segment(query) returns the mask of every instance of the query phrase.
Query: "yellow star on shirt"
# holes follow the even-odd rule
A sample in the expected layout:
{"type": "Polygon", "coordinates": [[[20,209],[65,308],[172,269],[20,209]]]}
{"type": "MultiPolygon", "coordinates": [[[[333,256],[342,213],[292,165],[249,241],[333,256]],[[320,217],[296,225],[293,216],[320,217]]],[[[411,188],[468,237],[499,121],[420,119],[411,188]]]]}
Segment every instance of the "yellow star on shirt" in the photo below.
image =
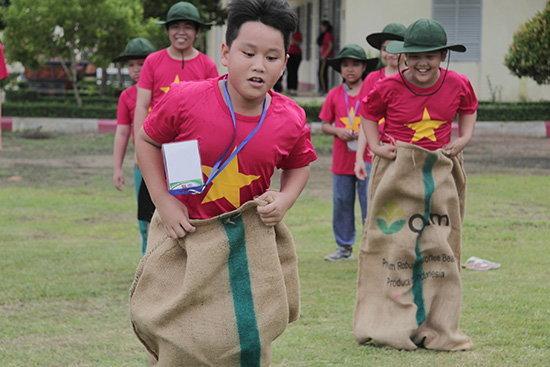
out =
{"type": "Polygon", "coordinates": [[[426,107],[423,114],[422,120],[414,123],[408,124],[406,126],[416,131],[411,141],[411,142],[415,142],[420,140],[425,137],[435,142],[437,140],[435,136],[435,130],[445,123],[447,121],[442,121],[432,120],[428,112],[426,107]]]}
{"type": "Polygon", "coordinates": [[[361,120],[360,116],[356,115],[355,114],[354,107],[351,107],[349,116],[354,116],[351,128],[350,126],[349,119],[348,117],[341,117],[340,120],[344,125],[347,130],[350,130],[355,131],[359,130],[359,127],[361,120]]]}
{"type": "MultiPolygon", "coordinates": [[[[209,202],[212,202],[221,198],[225,198],[236,208],[240,207],[240,188],[248,185],[252,182],[261,177],[254,175],[246,175],[239,172],[238,161],[238,156],[237,154],[216,177],[212,182],[212,185],[202,202],[202,204],[209,202]]],[[[212,167],[202,165],[202,170],[205,175],[209,176],[212,171],[212,167]]]]}
{"type": "MultiPolygon", "coordinates": [[[[160,87],[161,90],[165,93],[166,93],[170,90],[170,86],[166,86],[168,87],[160,87]]],[[[179,75],[176,75],[175,80],[174,78],[174,83],[180,83],[179,75]]]]}

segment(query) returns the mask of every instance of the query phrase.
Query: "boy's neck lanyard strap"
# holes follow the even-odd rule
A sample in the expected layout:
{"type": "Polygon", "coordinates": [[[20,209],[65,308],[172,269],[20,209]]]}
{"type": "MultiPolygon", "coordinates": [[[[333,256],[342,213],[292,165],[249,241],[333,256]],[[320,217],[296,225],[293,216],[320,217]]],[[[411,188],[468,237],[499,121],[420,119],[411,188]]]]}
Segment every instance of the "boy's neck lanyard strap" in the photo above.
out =
{"type": "Polygon", "coordinates": [[[353,121],[356,115],[360,100],[359,97],[356,102],[355,107],[353,114],[353,115],[354,116],[350,115],[350,111],[348,97],[347,89],[347,85],[344,83],[345,100],[346,104],[346,110],[348,115],[348,119],[350,127],[350,129],[353,133],[353,121]]]}
{"type": "Polygon", "coordinates": [[[236,137],[236,120],[234,111],[227,89],[226,83],[227,75],[223,81],[223,88],[227,104],[230,111],[234,129],[233,136],[229,145],[218,159],[213,167],[210,175],[204,185],[186,190],[183,194],[191,193],[196,194],[201,194],[204,190],[214,179],[242,149],[256,133],[264,122],[267,109],[267,95],[264,101],[262,114],[259,122],[255,128],[235,149],[225,161],[222,160],[226,155],[233,144],[236,137]]]}

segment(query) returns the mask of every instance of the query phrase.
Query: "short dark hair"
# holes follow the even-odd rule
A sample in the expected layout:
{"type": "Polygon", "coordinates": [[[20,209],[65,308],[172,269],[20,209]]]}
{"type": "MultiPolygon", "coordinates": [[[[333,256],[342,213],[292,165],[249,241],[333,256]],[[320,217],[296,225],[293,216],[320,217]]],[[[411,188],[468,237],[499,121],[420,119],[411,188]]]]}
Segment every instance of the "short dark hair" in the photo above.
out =
{"type": "Polygon", "coordinates": [[[232,43],[238,36],[241,26],[245,23],[251,21],[257,21],[276,29],[282,33],[284,41],[285,52],[288,52],[291,34],[295,31],[298,21],[297,16],[285,0],[232,0],[228,6],[228,16],[226,36],[226,43],[230,48],[232,43]]]}

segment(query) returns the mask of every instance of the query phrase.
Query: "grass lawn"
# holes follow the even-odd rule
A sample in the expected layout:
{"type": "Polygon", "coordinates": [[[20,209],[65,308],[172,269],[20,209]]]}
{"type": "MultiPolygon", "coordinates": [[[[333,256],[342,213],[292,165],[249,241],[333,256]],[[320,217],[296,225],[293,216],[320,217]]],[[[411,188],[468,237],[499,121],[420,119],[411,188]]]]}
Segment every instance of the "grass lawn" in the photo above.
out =
{"type": "MultiPolygon", "coordinates": [[[[136,223],[130,160],[126,163],[127,188],[122,192],[115,191],[111,181],[112,134],[55,137],[48,139],[25,139],[12,133],[4,133],[0,164],[0,363],[2,367],[95,366],[146,366],[143,349],[131,329],[128,310],[128,291],[140,258],[140,239],[136,223]]],[[[475,349],[469,352],[397,351],[357,345],[352,338],[352,318],[355,301],[357,262],[329,263],[322,259],[335,248],[331,226],[332,211],[329,139],[315,136],[315,143],[322,155],[312,169],[310,183],[285,220],[294,236],[298,253],[302,295],[302,315],[273,345],[273,366],[543,366],[550,360],[550,316],[548,271],[550,254],[550,185],[547,175],[472,174],[468,176],[468,198],[463,237],[463,260],[475,256],[502,263],[501,269],[487,272],[463,271],[463,299],[461,329],[473,339],[475,349]]]]}

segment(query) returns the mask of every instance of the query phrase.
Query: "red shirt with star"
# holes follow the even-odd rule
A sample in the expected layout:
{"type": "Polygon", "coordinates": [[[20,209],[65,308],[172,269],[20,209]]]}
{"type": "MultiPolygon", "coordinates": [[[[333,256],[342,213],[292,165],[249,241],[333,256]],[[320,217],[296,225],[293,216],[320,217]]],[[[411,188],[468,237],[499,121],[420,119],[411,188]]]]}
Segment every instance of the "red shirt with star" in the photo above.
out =
{"type": "Polygon", "coordinates": [[[1,44],[0,45],[0,79],[2,79],[8,76],[9,76],[4,57],[3,48],[1,44]]]}
{"type": "MultiPolygon", "coordinates": [[[[335,127],[351,130],[356,134],[359,132],[361,119],[359,114],[355,109],[356,105],[359,106],[361,101],[365,95],[361,92],[355,96],[348,95],[349,117],[345,97],[344,84],[330,90],[323,104],[319,117],[323,121],[333,122],[335,127]],[[351,127],[349,121],[350,116],[352,119],[351,127]]],[[[356,157],[356,152],[348,149],[347,142],[334,135],[333,150],[333,158],[331,171],[333,174],[348,175],[355,175],[354,168],[356,157]]],[[[368,151],[365,151],[364,160],[370,163],[372,162],[372,158],[368,151]]]]}
{"type": "Polygon", "coordinates": [[[444,80],[443,85],[439,88],[445,75],[446,71],[440,68],[440,78],[431,88],[419,88],[408,82],[406,86],[403,82],[400,75],[396,74],[379,81],[374,88],[363,101],[360,110],[361,115],[372,121],[378,121],[385,117],[385,124],[381,133],[383,142],[391,144],[391,138],[435,151],[451,141],[452,122],[457,114],[472,114],[476,111],[478,103],[475,93],[467,77],[450,70],[444,80]],[[417,94],[435,94],[428,96],[416,96],[409,90],[407,86],[417,94]]]}
{"type": "MultiPolygon", "coordinates": [[[[252,138],[201,194],[189,194],[176,196],[180,201],[185,204],[189,212],[190,218],[199,219],[211,218],[236,209],[246,202],[263,193],[269,188],[275,168],[288,169],[304,167],[316,159],[316,154],[310,139],[310,130],[306,127],[305,111],[290,99],[280,94],[270,91],[271,99],[263,124],[252,138]]],[[[232,118],[218,85],[219,78],[174,84],[145,121],[143,127],[148,136],[160,144],[198,139],[204,183],[211,172],[212,168],[230,143],[234,132],[232,118]]],[[[250,133],[257,125],[261,116],[245,116],[236,114],[236,138],[229,150],[230,154],[250,133]]]]}
{"type": "MultiPolygon", "coordinates": [[[[117,125],[133,125],[134,115],[136,103],[137,93],[137,88],[135,84],[122,92],[119,98],[117,112],[117,125]]],[[[133,137],[134,135],[133,127],[131,131],[133,137]]]]}
{"type": "Polygon", "coordinates": [[[170,88],[171,83],[178,83],[181,81],[188,81],[205,79],[217,77],[218,73],[216,65],[209,57],[199,51],[199,55],[190,60],[185,60],[183,69],[182,67],[182,61],[173,59],[168,53],[167,49],[163,49],[147,56],[141,71],[138,83],[138,87],[152,91],[152,99],[150,105],[151,109],[170,88]]]}

